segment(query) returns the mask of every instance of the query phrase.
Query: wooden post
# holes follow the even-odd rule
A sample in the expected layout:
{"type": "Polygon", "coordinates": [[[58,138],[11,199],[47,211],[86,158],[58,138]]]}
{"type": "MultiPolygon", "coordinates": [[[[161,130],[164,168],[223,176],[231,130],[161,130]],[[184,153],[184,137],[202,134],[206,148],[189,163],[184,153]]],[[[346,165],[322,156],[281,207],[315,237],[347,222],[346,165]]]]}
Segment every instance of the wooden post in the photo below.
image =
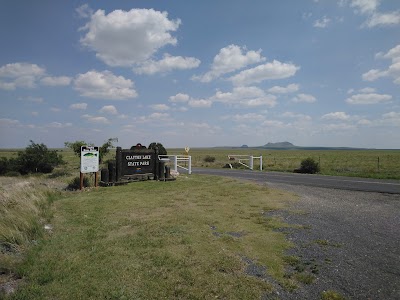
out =
{"type": "Polygon", "coordinates": [[[84,189],[83,188],[83,186],[84,176],[82,172],[80,172],[80,190],[84,189]]]}
{"type": "Polygon", "coordinates": [[[98,172],[95,172],[95,187],[99,186],[98,185],[98,172]]]}

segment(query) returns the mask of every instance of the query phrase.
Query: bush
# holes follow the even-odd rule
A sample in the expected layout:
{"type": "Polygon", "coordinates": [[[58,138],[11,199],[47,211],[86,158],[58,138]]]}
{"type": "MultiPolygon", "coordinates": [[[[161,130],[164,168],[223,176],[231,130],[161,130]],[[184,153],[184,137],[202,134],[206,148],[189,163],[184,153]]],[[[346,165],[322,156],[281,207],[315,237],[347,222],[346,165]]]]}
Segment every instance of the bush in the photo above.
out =
{"type": "Polygon", "coordinates": [[[151,143],[148,147],[148,149],[155,149],[157,146],[158,150],[158,154],[161,155],[167,155],[167,151],[164,146],[160,143],[152,142],[154,143],[151,143]]]}
{"type": "Polygon", "coordinates": [[[215,162],[216,158],[212,156],[208,155],[204,158],[205,163],[206,162],[212,163],[215,162]]]}
{"type": "MultiPolygon", "coordinates": [[[[73,178],[68,185],[66,189],[69,190],[73,191],[74,190],[79,190],[80,188],[80,177],[78,176],[74,178],[73,178]]],[[[90,186],[90,182],[88,177],[84,177],[83,180],[83,187],[88,187],[90,186]]]]}
{"type": "Polygon", "coordinates": [[[319,164],[314,159],[310,158],[305,158],[301,163],[301,164],[300,168],[295,170],[295,172],[309,174],[314,174],[319,172],[320,170],[319,164]]]}

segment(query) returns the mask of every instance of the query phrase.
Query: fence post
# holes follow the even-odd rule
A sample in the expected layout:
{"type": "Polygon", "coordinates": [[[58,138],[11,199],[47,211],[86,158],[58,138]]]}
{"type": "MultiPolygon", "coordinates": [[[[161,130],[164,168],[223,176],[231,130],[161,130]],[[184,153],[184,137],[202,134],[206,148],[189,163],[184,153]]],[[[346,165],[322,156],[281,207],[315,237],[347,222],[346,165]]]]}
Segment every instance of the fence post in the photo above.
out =
{"type": "Polygon", "coordinates": [[[264,170],[263,169],[263,158],[260,154],[260,171],[264,170]]]}
{"type": "Polygon", "coordinates": [[[252,171],[253,169],[253,156],[250,156],[250,161],[249,165],[251,166],[249,166],[252,171]]]}
{"type": "Polygon", "coordinates": [[[189,175],[190,175],[192,171],[191,170],[192,163],[191,162],[191,156],[188,156],[189,160],[188,161],[188,171],[189,175]]]}
{"type": "Polygon", "coordinates": [[[178,170],[178,164],[177,155],[175,155],[174,158],[174,171],[177,172],[178,170]]]}

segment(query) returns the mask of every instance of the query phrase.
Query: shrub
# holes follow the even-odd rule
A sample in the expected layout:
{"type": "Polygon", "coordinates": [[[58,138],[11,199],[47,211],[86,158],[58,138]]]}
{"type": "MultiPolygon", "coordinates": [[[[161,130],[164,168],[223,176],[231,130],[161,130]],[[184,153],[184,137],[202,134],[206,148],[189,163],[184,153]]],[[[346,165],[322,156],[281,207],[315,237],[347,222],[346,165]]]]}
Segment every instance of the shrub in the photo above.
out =
{"type": "MultiPolygon", "coordinates": [[[[80,177],[78,176],[74,178],[69,182],[69,183],[66,189],[71,191],[80,189],[80,177]]],[[[84,177],[83,180],[83,187],[88,187],[90,186],[90,182],[88,177],[84,177]]]]}
{"type": "Polygon", "coordinates": [[[319,164],[312,158],[305,158],[301,163],[300,168],[295,170],[295,172],[301,173],[312,174],[318,173],[320,170],[319,164]]]}
{"type": "Polygon", "coordinates": [[[151,143],[148,147],[148,149],[155,149],[157,146],[158,150],[159,155],[167,155],[167,151],[164,146],[160,143],[152,142],[154,143],[151,143]]]}
{"type": "Polygon", "coordinates": [[[216,161],[215,160],[216,158],[212,156],[208,155],[204,158],[205,163],[206,162],[212,163],[216,161]]]}

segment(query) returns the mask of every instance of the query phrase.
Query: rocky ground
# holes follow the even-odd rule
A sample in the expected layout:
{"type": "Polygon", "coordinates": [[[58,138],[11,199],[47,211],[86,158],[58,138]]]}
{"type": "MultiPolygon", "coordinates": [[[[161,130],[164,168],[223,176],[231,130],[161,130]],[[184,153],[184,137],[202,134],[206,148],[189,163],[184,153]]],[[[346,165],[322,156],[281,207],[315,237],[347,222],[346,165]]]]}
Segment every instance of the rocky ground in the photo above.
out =
{"type": "Polygon", "coordinates": [[[269,186],[293,192],[301,197],[289,210],[274,213],[288,223],[304,225],[299,229],[282,229],[296,246],[286,254],[295,257],[300,257],[299,261],[293,263],[293,272],[309,275],[314,281],[310,284],[304,284],[293,292],[289,292],[278,288],[275,295],[267,295],[266,298],[291,299],[320,299],[323,291],[332,291],[348,299],[400,299],[400,194],[386,194],[366,192],[360,192],[331,189],[280,184],[269,184],[269,186]]]}

